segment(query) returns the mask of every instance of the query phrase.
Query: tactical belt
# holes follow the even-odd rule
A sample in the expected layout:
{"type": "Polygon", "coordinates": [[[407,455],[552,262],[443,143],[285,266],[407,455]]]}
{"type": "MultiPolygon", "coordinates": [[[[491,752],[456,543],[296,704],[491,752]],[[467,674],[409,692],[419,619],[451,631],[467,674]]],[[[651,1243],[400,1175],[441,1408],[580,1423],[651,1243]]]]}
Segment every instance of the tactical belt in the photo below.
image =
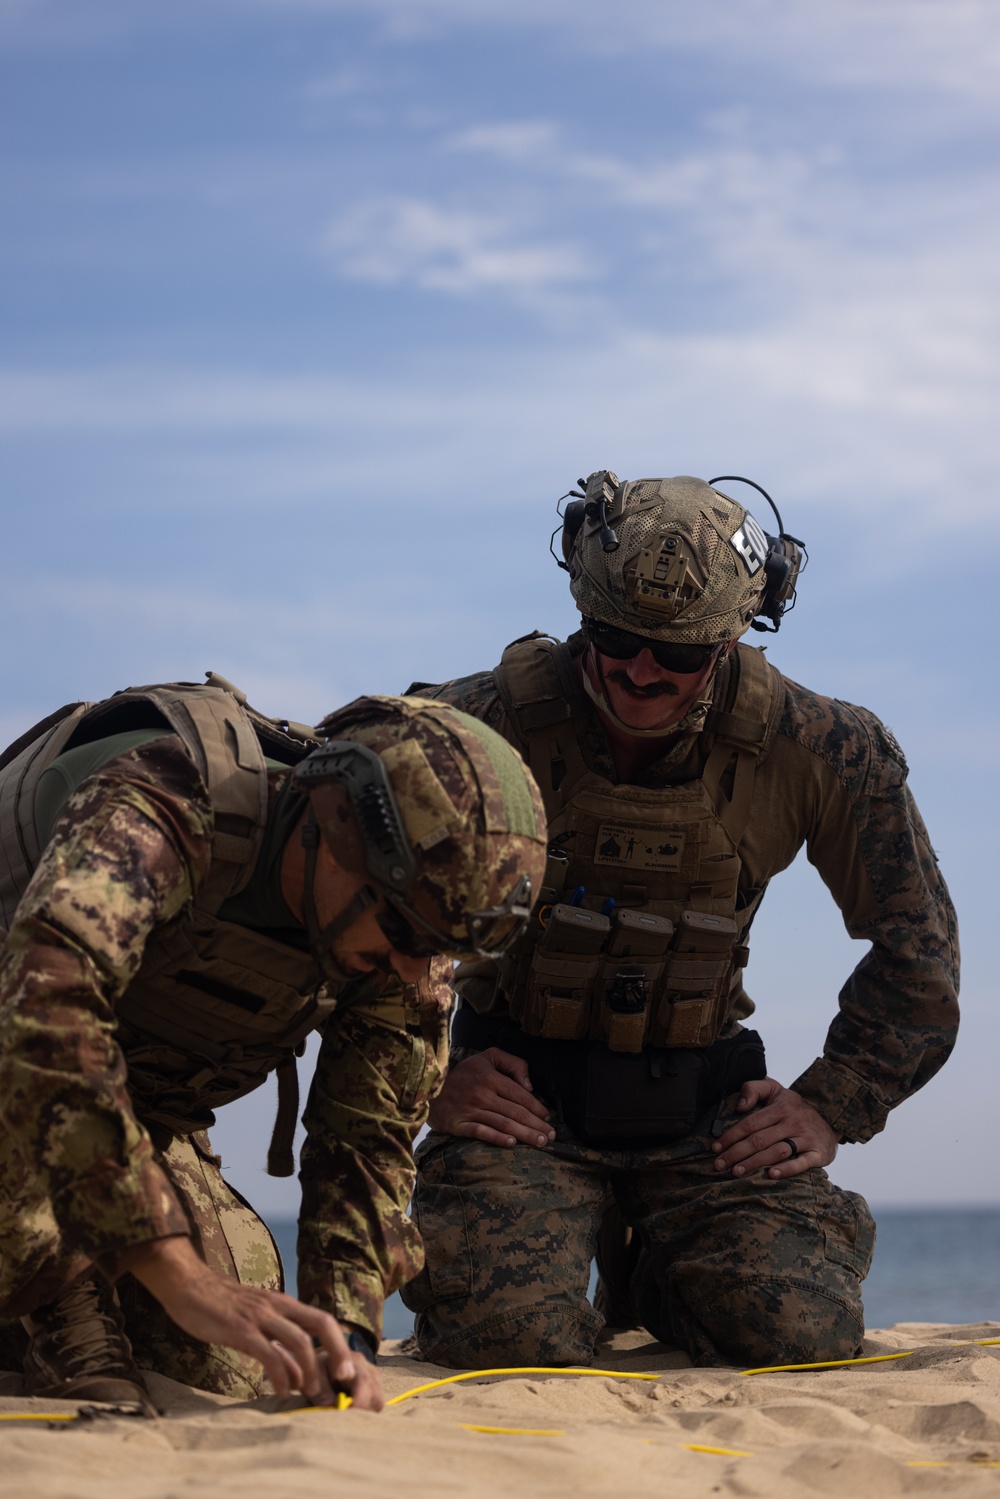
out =
{"type": "Polygon", "coordinates": [[[481,1015],[467,1005],[459,1006],[452,1027],[452,1047],[478,1052],[494,1045],[523,1059],[528,1065],[535,1092],[554,1108],[560,1121],[586,1145],[602,1149],[649,1148],[675,1141],[690,1133],[701,1116],[748,1080],[766,1077],[765,1047],[757,1031],[747,1030],[703,1048],[648,1048],[638,1055],[615,1052],[597,1040],[557,1041],[528,1035],[510,1017],[481,1015]]]}

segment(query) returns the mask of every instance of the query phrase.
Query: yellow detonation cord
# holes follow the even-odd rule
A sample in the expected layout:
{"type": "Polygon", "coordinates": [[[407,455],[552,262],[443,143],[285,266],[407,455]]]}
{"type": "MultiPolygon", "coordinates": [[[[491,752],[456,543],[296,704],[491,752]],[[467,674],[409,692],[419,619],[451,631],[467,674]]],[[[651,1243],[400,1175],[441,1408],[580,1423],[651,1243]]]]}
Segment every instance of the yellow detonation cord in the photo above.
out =
{"type": "MultiPolygon", "coordinates": [[[[927,1352],[927,1347],[882,1355],[840,1360],[764,1367],[740,1371],[742,1376],[751,1376],[766,1373],[804,1371],[812,1369],[825,1369],[896,1360],[907,1358],[919,1352],[927,1352]]],[[[983,1347],[1000,1346],[1000,1339],[986,1339],[984,1340],[964,1340],[936,1346],[957,1347],[979,1346],[983,1347]]]]}
{"type": "MultiPolygon", "coordinates": [[[[592,1377],[654,1381],[660,1379],[658,1374],[571,1368],[559,1368],[540,1366],[526,1366],[468,1371],[432,1381],[416,1387],[386,1401],[386,1407],[394,1406],[419,1394],[444,1386],[463,1381],[502,1376],[530,1375],[592,1377]]],[[[304,1411],[325,1411],[346,1409],[351,1403],[349,1396],[340,1395],[335,1406],[305,1406],[287,1414],[298,1414],[304,1411]]]]}
{"type": "Polygon", "coordinates": [[[0,1413],[0,1421],[30,1421],[63,1422],[74,1421],[78,1419],[78,1415],[76,1411],[70,1413],[42,1413],[30,1412],[24,1413],[18,1412],[0,1413]]]}
{"type": "MultiPolygon", "coordinates": [[[[517,1367],[468,1371],[436,1380],[413,1388],[387,1401],[386,1407],[395,1406],[416,1395],[454,1383],[476,1379],[523,1375],[598,1377],[654,1381],[660,1378],[659,1374],[572,1368],[557,1368],[541,1366],[517,1367]]],[[[913,1349],[894,1353],[849,1359],[762,1367],[738,1371],[745,1377],[778,1372],[799,1372],[844,1367],[905,1359],[925,1350],[913,1349]]],[[[351,1405],[350,1397],[340,1394],[335,1406],[309,1406],[299,1408],[306,1411],[323,1411],[347,1409],[351,1405]]],[[[946,1346],[960,1347],[973,1346],[1000,1346],[1000,1339],[988,1339],[952,1343],[946,1346]]]]}
{"type": "Polygon", "coordinates": [[[528,1366],[524,1367],[505,1368],[470,1371],[439,1379],[414,1388],[387,1401],[386,1406],[394,1406],[418,1394],[447,1385],[467,1380],[498,1376],[535,1375],[589,1377],[602,1377],[654,1381],[659,1379],[659,1374],[621,1372],[583,1368],[561,1368],[528,1366]]]}

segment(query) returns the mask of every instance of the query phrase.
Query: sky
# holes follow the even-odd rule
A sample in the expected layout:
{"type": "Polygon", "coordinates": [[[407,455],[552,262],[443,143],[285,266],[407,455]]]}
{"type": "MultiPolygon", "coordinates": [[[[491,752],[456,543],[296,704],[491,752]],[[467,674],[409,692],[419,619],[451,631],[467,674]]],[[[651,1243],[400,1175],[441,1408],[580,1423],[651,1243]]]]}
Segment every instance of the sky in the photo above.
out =
{"type": "MultiPolygon", "coordinates": [[[[768,656],[794,680],[877,711],[906,748],[912,784],[957,903],[963,932],[965,1028],[952,1062],[869,1146],[842,1149],[834,1175],[878,1204],[1000,1202],[994,1095],[1000,1032],[993,987],[998,763],[992,604],[999,564],[996,411],[1000,371],[999,12],[992,0],[713,0],[475,0],[0,0],[0,441],[4,545],[0,554],[0,744],[61,704],[136,683],[224,674],[264,711],[310,722],[349,698],[492,667],[506,642],[537,627],[562,636],[573,627],[572,601],[547,549],[558,497],[594,468],[626,476],[745,474],[766,487],[811,554],[797,605],[768,656]]],[[[775,882],[756,925],[748,980],[774,1075],[789,1083],[819,1052],[840,984],[860,955],[816,873],[801,859],[775,882]]],[[[267,1212],[294,1213],[295,1186],[262,1175],[271,1092],[225,1110],[215,1137],[241,1188],[267,1212]]]]}

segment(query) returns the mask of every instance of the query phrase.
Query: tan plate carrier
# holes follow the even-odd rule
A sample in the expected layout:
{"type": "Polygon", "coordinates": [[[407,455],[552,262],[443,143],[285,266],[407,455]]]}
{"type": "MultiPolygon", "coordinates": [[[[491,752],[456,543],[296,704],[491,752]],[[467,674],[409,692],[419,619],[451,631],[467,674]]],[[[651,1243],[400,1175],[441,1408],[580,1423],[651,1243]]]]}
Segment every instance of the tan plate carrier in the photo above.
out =
{"type": "Polygon", "coordinates": [[[741,645],[721,668],[704,732],[708,753],[701,779],[657,789],[614,783],[588,768],[580,748],[592,711],[581,691],[568,646],[535,634],[508,647],[495,674],[498,689],[544,799],[549,820],[550,856],[545,887],[523,943],[501,966],[499,985],[514,1017],[529,1034],[557,1039],[600,1038],[613,1050],[636,1053],[646,1047],[705,1047],[718,1039],[747,959],[745,940],[760,894],[744,909],[738,909],[739,845],[749,814],[756,767],[767,752],[784,702],[784,683],[759,650],[741,645]]]}
{"type": "Polygon", "coordinates": [[[292,765],[319,742],[307,726],[266,718],[248,706],[242,692],[211,673],[206,685],[182,683],[129,688],[102,702],[70,704],[31,729],[0,758],[0,913],[8,927],[40,856],[34,817],[35,793],[44,770],[68,747],[129,729],[159,726],[178,735],[202,774],[215,815],[211,867],[188,910],[152,934],[138,974],[116,1003],[120,1042],[129,1064],[129,1084],[139,1118],[181,1134],[190,1134],[211,1122],[211,1110],[256,1088],[272,1070],[278,1069],[279,1112],[268,1161],[271,1174],[286,1175],[293,1171],[291,1145],[298,1109],[295,1063],[307,1036],[333,1009],[310,955],[218,917],[223,902],[246,886],[259,856],[268,812],[267,755],[292,765]]]}

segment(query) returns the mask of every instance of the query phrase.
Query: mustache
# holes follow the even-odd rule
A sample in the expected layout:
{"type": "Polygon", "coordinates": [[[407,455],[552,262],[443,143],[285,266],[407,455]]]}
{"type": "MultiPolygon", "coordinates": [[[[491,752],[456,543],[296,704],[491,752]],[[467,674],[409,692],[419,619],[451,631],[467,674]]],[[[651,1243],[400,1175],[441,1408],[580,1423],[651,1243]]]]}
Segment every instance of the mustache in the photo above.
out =
{"type": "Polygon", "coordinates": [[[606,680],[612,682],[628,695],[645,700],[654,700],[661,697],[672,697],[678,695],[679,689],[676,684],[668,679],[644,685],[637,685],[629,677],[624,668],[616,668],[606,673],[606,680]]]}

